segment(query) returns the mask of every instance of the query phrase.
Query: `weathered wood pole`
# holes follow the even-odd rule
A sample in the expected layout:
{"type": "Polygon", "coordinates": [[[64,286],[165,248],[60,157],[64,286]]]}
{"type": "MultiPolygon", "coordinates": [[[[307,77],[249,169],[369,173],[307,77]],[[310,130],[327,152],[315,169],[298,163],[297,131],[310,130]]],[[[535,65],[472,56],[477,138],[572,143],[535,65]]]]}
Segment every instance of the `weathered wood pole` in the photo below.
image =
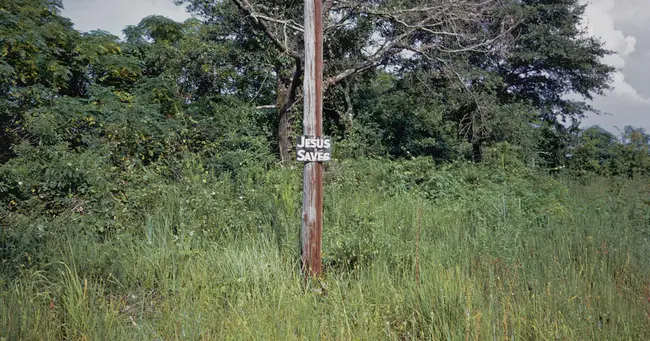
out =
{"type": "MultiPolygon", "coordinates": [[[[303,134],[309,136],[322,137],[322,111],[323,51],[322,10],[322,0],[305,0],[304,17],[305,66],[304,71],[304,103],[303,134]]],[[[323,166],[321,162],[312,161],[304,163],[304,174],[303,205],[301,235],[301,251],[302,271],[307,277],[319,276],[321,272],[321,254],[323,195],[323,166]]]]}

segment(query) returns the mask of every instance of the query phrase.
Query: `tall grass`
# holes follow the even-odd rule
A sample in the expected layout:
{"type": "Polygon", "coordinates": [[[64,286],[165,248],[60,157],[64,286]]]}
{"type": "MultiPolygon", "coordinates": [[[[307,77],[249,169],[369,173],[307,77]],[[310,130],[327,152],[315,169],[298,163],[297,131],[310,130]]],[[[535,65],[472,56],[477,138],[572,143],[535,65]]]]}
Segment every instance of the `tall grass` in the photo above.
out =
{"type": "Polygon", "coordinates": [[[134,220],[131,231],[119,232],[100,240],[91,234],[57,233],[45,246],[47,262],[26,268],[17,276],[5,278],[0,299],[0,337],[9,340],[380,340],[488,340],[558,340],[650,340],[650,186],[641,180],[558,181],[545,176],[464,166],[433,170],[407,164],[387,166],[369,160],[360,162],[333,165],[326,177],[324,245],[325,277],[305,283],[299,272],[297,239],[300,213],[300,179],[298,170],[273,170],[258,184],[230,178],[187,178],[186,183],[162,184],[141,220],[134,220]],[[421,228],[418,247],[419,281],[415,277],[415,239],[418,222],[421,228]]]}

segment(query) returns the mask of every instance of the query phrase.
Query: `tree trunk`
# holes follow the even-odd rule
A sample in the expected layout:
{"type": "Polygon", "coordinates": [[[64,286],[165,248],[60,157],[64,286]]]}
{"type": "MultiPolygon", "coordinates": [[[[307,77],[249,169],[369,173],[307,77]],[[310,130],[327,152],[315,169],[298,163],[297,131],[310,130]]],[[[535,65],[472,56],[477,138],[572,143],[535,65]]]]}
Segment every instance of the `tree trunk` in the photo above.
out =
{"type": "Polygon", "coordinates": [[[292,103],[292,95],[290,94],[291,88],[291,80],[290,78],[278,76],[277,99],[276,107],[279,118],[278,123],[278,145],[281,162],[285,164],[289,162],[291,157],[290,153],[291,147],[290,135],[291,125],[291,108],[295,102],[295,98],[292,103]]]}
{"type": "Polygon", "coordinates": [[[481,150],[482,145],[482,141],[481,140],[477,140],[472,142],[473,156],[473,162],[478,163],[482,162],[482,148],[481,150]]]}
{"type": "Polygon", "coordinates": [[[346,103],[346,111],[344,119],[346,123],[346,129],[347,133],[351,133],[353,125],[354,117],[353,106],[351,98],[351,89],[350,80],[348,80],[345,85],[344,92],[345,99],[346,103]]]}
{"type": "Polygon", "coordinates": [[[278,67],[277,72],[278,76],[277,97],[276,108],[279,116],[278,125],[278,145],[281,162],[287,165],[291,160],[291,155],[292,145],[290,136],[292,123],[292,109],[297,100],[297,93],[302,73],[302,60],[296,58],[293,73],[293,77],[289,77],[283,76],[282,68],[278,67]]]}
{"type": "Polygon", "coordinates": [[[284,106],[278,108],[279,117],[278,130],[278,142],[279,152],[282,163],[286,164],[290,161],[291,157],[290,151],[291,149],[291,141],[289,136],[291,128],[291,118],[290,116],[291,110],[284,110],[284,106]]]}

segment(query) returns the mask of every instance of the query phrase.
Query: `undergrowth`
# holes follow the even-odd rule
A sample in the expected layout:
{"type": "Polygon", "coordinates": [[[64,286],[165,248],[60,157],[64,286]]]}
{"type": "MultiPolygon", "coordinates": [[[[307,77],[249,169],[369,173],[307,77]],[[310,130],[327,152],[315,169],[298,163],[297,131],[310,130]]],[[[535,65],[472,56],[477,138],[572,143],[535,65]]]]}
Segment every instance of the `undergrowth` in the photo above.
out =
{"type": "Polygon", "coordinates": [[[298,244],[302,182],[300,168],[273,168],[252,178],[236,174],[215,175],[192,163],[174,180],[155,179],[142,188],[125,193],[134,204],[114,213],[114,228],[98,231],[91,226],[92,217],[79,210],[49,218],[24,216],[8,218],[11,224],[2,231],[3,255],[0,301],[0,339],[5,340],[216,340],[238,339],[471,340],[497,339],[552,340],[641,340],[650,339],[650,188],[644,179],[558,179],[518,167],[460,164],[437,166],[423,159],[410,161],[362,160],[331,163],[326,170],[323,257],[325,273],[321,280],[305,282],[300,274],[298,244]],[[421,227],[416,265],[416,228],[421,227]]]}

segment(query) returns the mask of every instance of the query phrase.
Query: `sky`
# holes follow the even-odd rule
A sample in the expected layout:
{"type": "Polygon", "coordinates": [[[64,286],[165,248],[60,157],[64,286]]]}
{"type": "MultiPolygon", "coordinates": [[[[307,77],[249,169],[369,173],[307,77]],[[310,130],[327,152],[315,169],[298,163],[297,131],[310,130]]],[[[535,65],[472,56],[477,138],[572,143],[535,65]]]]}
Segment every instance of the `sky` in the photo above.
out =
{"type": "Polygon", "coordinates": [[[616,53],[605,58],[605,62],[617,68],[617,72],[613,76],[613,90],[605,95],[594,98],[593,105],[598,109],[612,114],[610,115],[591,115],[584,121],[583,125],[597,124],[613,132],[627,125],[632,125],[650,130],[650,0],[583,0],[587,5],[584,24],[588,34],[600,38],[606,48],[616,53]]]}
{"type": "MultiPolygon", "coordinates": [[[[595,96],[592,106],[611,115],[589,115],[583,122],[583,126],[599,125],[615,133],[627,125],[642,127],[650,132],[650,0],[581,0],[587,7],[583,24],[588,34],[599,38],[614,54],[605,58],[604,62],[617,68],[612,81],[613,89],[603,96],[595,96]]],[[[122,30],[128,25],[135,25],[144,17],[155,14],[166,16],[180,22],[190,17],[184,8],[174,5],[173,0],[63,0],[63,15],[71,19],[77,30],[86,31],[101,29],[120,36],[122,30]]]]}
{"type": "Polygon", "coordinates": [[[63,16],[70,18],[75,25],[76,29],[84,32],[99,29],[107,31],[122,37],[122,30],[129,25],[136,25],[145,17],[151,15],[160,15],[165,16],[177,21],[183,21],[191,16],[182,7],[176,6],[172,0],[63,0],[63,16]]]}

